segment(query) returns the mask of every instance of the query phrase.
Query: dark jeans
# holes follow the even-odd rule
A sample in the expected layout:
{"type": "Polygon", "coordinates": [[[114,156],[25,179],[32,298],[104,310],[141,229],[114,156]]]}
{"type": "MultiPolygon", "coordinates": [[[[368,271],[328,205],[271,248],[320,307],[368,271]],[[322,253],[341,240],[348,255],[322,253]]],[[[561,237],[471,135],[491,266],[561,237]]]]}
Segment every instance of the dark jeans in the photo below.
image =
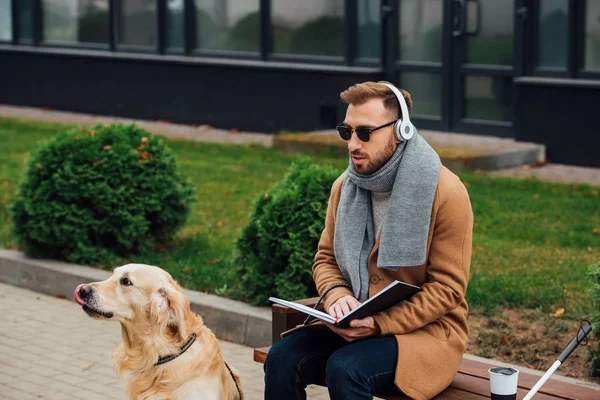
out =
{"type": "Polygon", "coordinates": [[[269,351],[264,367],[265,371],[265,400],[293,400],[306,399],[305,387],[309,384],[326,385],[332,400],[372,399],[373,395],[398,396],[402,394],[394,384],[395,369],[398,355],[396,340],[393,336],[372,338],[350,343],[327,329],[311,329],[297,332],[276,343],[269,351]]]}

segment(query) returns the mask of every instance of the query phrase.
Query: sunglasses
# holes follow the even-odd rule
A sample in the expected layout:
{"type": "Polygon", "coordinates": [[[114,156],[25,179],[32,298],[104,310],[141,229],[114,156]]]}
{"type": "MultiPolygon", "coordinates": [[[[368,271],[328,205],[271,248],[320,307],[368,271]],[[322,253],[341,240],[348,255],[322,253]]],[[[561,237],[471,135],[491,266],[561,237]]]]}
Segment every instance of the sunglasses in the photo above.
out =
{"type": "Polygon", "coordinates": [[[342,139],[347,141],[351,138],[353,131],[356,132],[358,138],[363,142],[368,142],[372,133],[378,130],[391,125],[395,123],[398,120],[395,120],[375,128],[360,127],[354,128],[349,127],[343,123],[337,126],[336,128],[339,134],[342,139]]]}

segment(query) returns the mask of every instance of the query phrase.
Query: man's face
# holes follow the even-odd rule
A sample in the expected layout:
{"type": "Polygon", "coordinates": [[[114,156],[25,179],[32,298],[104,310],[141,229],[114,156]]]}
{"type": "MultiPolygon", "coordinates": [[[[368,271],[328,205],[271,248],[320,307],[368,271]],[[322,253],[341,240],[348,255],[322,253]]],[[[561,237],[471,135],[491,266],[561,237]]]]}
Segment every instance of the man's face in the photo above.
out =
{"type": "MultiPolygon", "coordinates": [[[[349,154],[356,172],[362,175],[369,175],[375,172],[390,159],[397,147],[397,143],[393,133],[393,125],[372,132],[369,142],[362,142],[357,136],[354,131],[348,143],[349,154]]],[[[344,124],[349,127],[354,128],[360,127],[375,128],[385,124],[395,119],[388,110],[384,109],[383,99],[373,99],[361,105],[349,105],[346,114],[344,124]]]]}

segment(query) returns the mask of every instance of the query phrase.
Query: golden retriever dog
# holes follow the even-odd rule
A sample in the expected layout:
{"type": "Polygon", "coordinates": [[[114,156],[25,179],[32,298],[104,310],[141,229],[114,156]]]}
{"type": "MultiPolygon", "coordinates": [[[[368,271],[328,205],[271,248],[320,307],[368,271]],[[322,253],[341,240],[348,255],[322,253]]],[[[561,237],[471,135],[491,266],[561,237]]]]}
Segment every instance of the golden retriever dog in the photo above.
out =
{"type": "Polygon", "coordinates": [[[105,281],[79,285],[75,290],[74,299],[88,315],[95,319],[114,320],[121,324],[122,342],[114,356],[118,375],[127,374],[128,397],[137,400],[224,400],[243,399],[239,376],[224,360],[217,338],[204,324],[202,318],[191,311],[189,302],[181,288],[166,271],[154,266],[139,264],[128,264],[115,269],[112,276],[105,281]]]}

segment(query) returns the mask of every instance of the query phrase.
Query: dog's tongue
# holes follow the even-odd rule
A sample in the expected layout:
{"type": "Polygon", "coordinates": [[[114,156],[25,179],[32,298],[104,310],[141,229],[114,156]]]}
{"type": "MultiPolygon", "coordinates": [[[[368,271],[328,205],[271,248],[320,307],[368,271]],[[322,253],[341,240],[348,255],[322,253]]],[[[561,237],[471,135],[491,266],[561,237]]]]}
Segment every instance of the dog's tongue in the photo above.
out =
{"type": "Polygon", "coordinates": [[[83,284],[81,284],[77,286],[74,292],[74,301],[78,303],[78,304],[82,306],[86,304],[85,303],[83,299],[79,296],[79,292],[81,287],[85,285],[83,284]]]}

